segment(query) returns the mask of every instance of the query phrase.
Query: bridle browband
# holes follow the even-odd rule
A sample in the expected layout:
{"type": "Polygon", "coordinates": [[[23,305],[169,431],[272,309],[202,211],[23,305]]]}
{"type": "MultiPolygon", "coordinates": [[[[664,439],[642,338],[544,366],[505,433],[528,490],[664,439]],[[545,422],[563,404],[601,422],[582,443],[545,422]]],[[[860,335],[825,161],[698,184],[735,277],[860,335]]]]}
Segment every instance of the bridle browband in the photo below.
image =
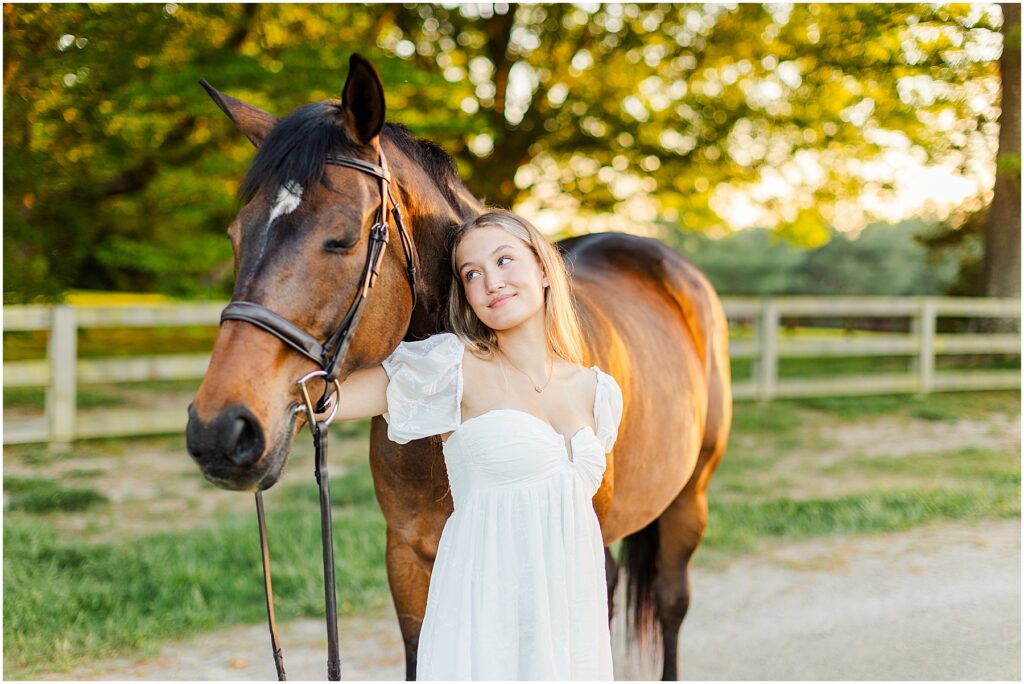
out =
{"type": "MultiPolygon", "coordinates": [[[[380,204],[370,231],[367,257],[360,280],[360,288],[341,322],[323,344],[298,326],[260,304],[244,301],[231,301],[222,312],[220,321],[237,320],[248,322],[270,333],[321,367],[298,380],[315,447],[315,475],[319,486],[328,649],[328,680],[340,681],[332,525],[326,455],[327,451],[328,426],[336,413],[340,399],[339,368],[346,355],[362,313],[367,294],[376,281],[383,255],[389,240],[388,204],[402,243],[406,261],[406,273],[412,295],[412,309],[417,305],[416,275],[416,255],[413,243],[403,224],[400,210],[391,193],[391,178],[383,151],[379,151],[380,165],[348,157],[326,156],[325,163],[352,168],[380,179],[380,204]],[[314,407],[305,383],[315,377],[322,377],[325,384],[324,392],[314,407]]],[[[262,491],[255,494],[271,643],[278,680],[286,680],[282,652],[275,619],[262,491]]]]}

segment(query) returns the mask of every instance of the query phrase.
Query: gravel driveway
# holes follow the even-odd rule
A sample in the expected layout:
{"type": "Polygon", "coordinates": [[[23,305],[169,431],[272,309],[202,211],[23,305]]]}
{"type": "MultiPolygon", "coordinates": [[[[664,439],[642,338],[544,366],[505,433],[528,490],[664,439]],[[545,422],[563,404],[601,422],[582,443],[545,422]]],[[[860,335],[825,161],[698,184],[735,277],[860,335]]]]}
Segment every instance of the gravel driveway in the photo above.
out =
{"type": "MultiPolygon", "coordinates": [[[[943,524],[891,535],[832,538],[779,547],[737,560],[723,570],[694,569],[692,576],[694,598],[682,632],[681,669],[684,679],[848,680],[911,679],[1021,680],[1021,529],[1019,519],[971,524],[943,524]]],[[[52,679],[271,680],[275,678],[266,627],[252,626],[205,634],[186,641],[168,643],[156,657],[138,661],[102,661],[69,673],[43,675],[52,679]]],[[[392,610],[340,621],[343,680],[404,680],[402,646],[392,610]]],[[[289,679],[325,679],[324,626],[320,620],[297,620],[281,627],[289,679]]],[[[613,625],[616,680],[660,679],[659,655],[626,651],[622,609],[618,609],[613,625]]]]}

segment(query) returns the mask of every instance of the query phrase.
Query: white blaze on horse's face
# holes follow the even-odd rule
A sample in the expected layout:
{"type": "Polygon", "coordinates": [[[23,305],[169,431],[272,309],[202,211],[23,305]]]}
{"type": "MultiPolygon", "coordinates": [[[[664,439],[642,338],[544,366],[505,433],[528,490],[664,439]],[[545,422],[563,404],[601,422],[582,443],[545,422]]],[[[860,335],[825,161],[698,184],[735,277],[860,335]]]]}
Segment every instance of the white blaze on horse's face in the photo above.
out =
{"type": "Polygon", "coordinates": [[[259,264],[262,260],[270,240],[270,229],[277,218],[295,211],[301,203],[303,187],[295,181],[288,181],[280,188],[271,211],[266,227],[259,240],[259,249],[254,263],[259,264]]]}
{"type": "Polygon", "coordinates": [[[303,191],[303,187],[295,181],[289,181],[280,188],[278,193],[268,221],[268,228],[279,216],[288,214],[296,210],[301,202],[303,191]]]}

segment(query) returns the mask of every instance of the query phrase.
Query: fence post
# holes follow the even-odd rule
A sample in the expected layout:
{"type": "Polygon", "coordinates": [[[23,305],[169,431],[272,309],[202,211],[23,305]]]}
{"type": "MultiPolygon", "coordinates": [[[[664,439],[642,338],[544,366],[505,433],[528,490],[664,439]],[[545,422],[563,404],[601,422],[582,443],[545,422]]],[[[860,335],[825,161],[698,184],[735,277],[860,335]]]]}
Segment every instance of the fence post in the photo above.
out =
{"type": "Polygon", "coordinates": [[[935,362],[934,347],[936,324],[936,303],[934,299],[929,297],[922,297],[915,327],[918,338],[918,355],[916,364],[918,377],[919,393],[931,393],[934,386],[934,366],[935,362]]]}
{"type": "Polygon", "coordinates": [[[779,315],[778,304],[772,299],[762,299],[758,330],[759,342],[759,357],[757,367],[757,378],[758,396],[760,400],[765,401],[771,399],[774,395],[777,376],[778,350],[777,346],[778,338],[779,315]]]}
{"type": "Polygon", "coordinates": [[[77,391],[76,382],[77,332],[75,311],[72,307],[62,305],[54,307],[48,347],[48,354],[51,373],[50,385],[47,390],[46,406],[48,421],[50,447],[56,449],[67,449],[74,437],[75,430],[77,391]]]}

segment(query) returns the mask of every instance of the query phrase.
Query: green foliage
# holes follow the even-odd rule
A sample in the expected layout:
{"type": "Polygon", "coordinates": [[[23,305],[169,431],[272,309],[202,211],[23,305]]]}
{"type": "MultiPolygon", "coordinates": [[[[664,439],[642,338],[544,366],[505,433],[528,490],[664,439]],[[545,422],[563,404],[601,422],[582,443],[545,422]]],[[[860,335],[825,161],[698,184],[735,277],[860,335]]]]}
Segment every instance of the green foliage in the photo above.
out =
{"type": "Polygon", "coordinates": [[[882,225],[868,226],[855,240],[843,235],[835,235],[826,245],[809,253],[800,268],[803,281],[801,288],[793,293],[808,294],[919,295],[924,294],[940,294],[953,274],[948,263],[941,269],[927,267],[924,251],[915,239],[921,225],[916,222],[894,227],[882,225]]]}
{"type": "Polygon", "coordinates": [[[985,225],[988,219],[989,207],[975,212],[958,224],[952,221],[944,221],[920,235],[918,239],[926,251],[926,263],[932,268],[952,263],[954,275],[945,288],[945,294],[956,296],[979,296],[983,294],[982,289],[981,274],[985,225]]]}
{"type": "Polygon", "coordinates": [[[956,255],[936,248],[931,254],[922,243],[922,237],[932,227],[917,221],[905,221],[895,225],[877,224],[866,227],[856,239],[834,232],[827,243],[816,249],[803,249],[766,228],[744,230],[717,240],[698,233],[687,233],[670,237],[670,242],[704,271],[721,295],[817,294],[872,295],[939,295],[953,286],[959,265],[956,255]]]}
{"type": "Polygon", "coordinates": [[[762,295],[786,293],[801,289],[800,268],[808,252],[775,235],[770,229],[747,229],[717,240],[698,232],[675,235],[670,233],[666,239],[691,260],[704,272],[720,295],[762,295]]]}
{"type": "Polygon", "coordinates": [[[137,240],[127,237],[116,237],[98,249],[95,257],[104,270],[115,279],[109,285],[117,289],[130,291],[155,286],[162,293],[180,297],[192,297],[215,294],[227,297],[231,294],[224,283],[211,280],[212,274],[225,272],[223,265],[231,260],[230,244],[219,237],[201,236],[183,243],[170,245],[154,244],[147,239],[137,240]]]}
{"type": "MultiPolygon", "coordinates": [[[[348,55],[357,50],[373,60],[386,86],[390,116],[452,151],[472,191],[496,204],[570,202],[581,214],[625,210],[634,196],[649,195],[665,218],[691,232],[719,228],[723,222],[710,201],[722,187],[749,187],[768,175],[795,171],[798,159],[821,159],[826,177],[798,182],[802,195],[796,213],[792,198],[768,197],[763,208],[779,218],[779,231],[802,244],[820,246],[836,206],[859,196],[866,183],[856,169],[895,146],[936,162],[983,145],[995,122],[989,82],[996,75],[988,44],[996,20],[981,5],[841,4],[753,5],[532,5],[510,6],[234,4],[10,4],[4,8],[4,290],[6,302],[58,299],[67,288],[155,290],[190,297],[223,297],[229,292],[233,266],[224,233],[237,211],[233,194],[253,150],[196,84],[203,77],[222,90],[280,116],[309,101],[338,96],[348,55]]],[[[870,179],[865,185],[885,197],[892,181],[870,179]]]]}

